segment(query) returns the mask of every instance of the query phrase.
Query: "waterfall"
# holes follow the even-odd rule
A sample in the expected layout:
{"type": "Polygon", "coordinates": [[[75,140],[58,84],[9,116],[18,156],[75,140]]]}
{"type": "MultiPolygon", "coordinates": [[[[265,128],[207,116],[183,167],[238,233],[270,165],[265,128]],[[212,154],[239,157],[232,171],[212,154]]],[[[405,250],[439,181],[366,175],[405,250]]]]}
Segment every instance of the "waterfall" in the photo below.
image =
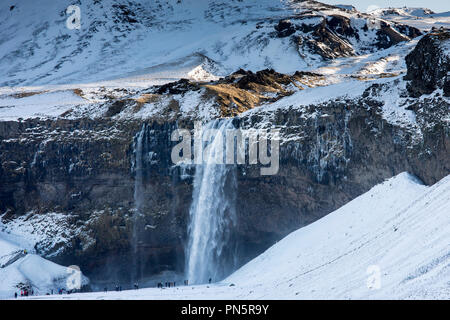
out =
{"type": "Polygon", "coordinates": [[[231,119],[213,121],[207,124],[205,129],[217,129],[218,131],[211,141],[203,142],[203,148],[208,144],[208,148],[203,155],[203,162],[197,165],[193,185],[193,201],[190,208],[190,221],[188,227],[188,243],[186,249],[186,276],[190,283],[195,284],[206,283],[210,277],[214,281],[221,280],[231,272],[235,266],[235,246],[232,235],[236,221],[235,205],[237,186],[236,165],[218,164],[212,163],[217,156],[225,153],[225,135],[226,129],[234,129],[231,119]]]}
{"type": "Polygon", "coordinates": [[[134,194],[135,213],[134,213],[132,221],[132,236],[131,240],[132,258],[132,274],[131,274],[133,282],[138,281],[141,275],[139,264],[138,254],[139,234],[139,218],[142,214],[141,212],[142,208],[143,198],[143,173],[144,167],[143,163],[144,141],[144,137],[146,129],[146,125],[144,123],[141,129],[135,138],[135,141],[133,145],[135,159],[134,168],[135,177],[134,194]]]}

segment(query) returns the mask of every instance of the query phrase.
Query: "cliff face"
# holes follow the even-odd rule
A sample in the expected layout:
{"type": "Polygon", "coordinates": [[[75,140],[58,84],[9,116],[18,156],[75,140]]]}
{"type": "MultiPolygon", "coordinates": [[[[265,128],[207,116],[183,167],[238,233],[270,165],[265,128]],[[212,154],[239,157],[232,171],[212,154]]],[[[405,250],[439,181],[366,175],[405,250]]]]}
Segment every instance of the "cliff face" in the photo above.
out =
{"type": "MultiPolygon", "coordinates": [[[[166,137],[170,137],[171,125],[152,123],[147,126],[142,122],[131,122],[91,120],[63,120],[49,121],[28,120],[21,122],[1,122],[1,159],[2,167],[0,171],[1,189],[1,211],[6,213],[1,217],[4,223],[21,216],[43,216],[43,225],[47,213],[62,213],[69,217],[68,230],[62,230],[66,235],[61,237],[60,241],[49,246],[46,238],[60,236],[61,230],[46,232],[45,226],[34,231],[42,236],[36,247],[38,253],[62,263],[78,263],[86,269],[104,272],[103,267],[109,269],[114,264],[119,271],[122,264],[127,265],[135,211],[135,191],[136,185],[133,167],[135,156],[133,152],[134,137],[143,127],[145,131],[145,154],[153,150],[170,157],[170,146],[166,137]]],[[[155,168],[145,161],[145,173],[141,197],[145,199],[143,210],[146,214],[145,221],[139,221],[144,229],[150,228],[140,248],[150,261],[156,255],[162,266],[166,264],[172,265],[182,249],[180,237],[184,231],[183,217],[175,212],[186,212],[190,200],[189,195],[190,185],[173,183],[175,178],[171,174],[168,159],[162,159],[155,168]]],[[[147,272],[159,272],[159,265],[149,264],[150,268],[147,272]]]]}
{"type": "MultiPolygon", "coordinates": [[[[142,274],[152,274],[166,269],[181,270],[184,263],[184,250],[189,209],[192,199],[192,179],[195,168],[174,166],[169,157],[174,143],[169,140],[174,128],[192,128],[194,122],[183,119],[162,122],[154,120],[75,119],[29,120],[18,122],[0,122],[1,203],[2,221],[5,226],[13,225],[15,220],[27,221],[42,220],[33,230],[41,236],[35,248],[39,253],[61,263],[79,264],[84,272],[94,279],[121,277],[126,279],[131,270],[129,265],[134,229],[137,220],[139,263],[142,274]],[[63,223],[51,220],[51,213],[61,213],[65,222],[63,230],[46,230],[45,223],[63,223]],[[142,177],[138,182],[136,175],[137,149],[142,153],[142,177]],[[136,148],[137,137],[141,134],[142,147],[136,148]],[[49,243],[51,237],[58,237],[59,241],[49,243]],[[137,216],[136,201],[142,214],[137,216]]],[[[303,108],[287,107],[269,111],[262,109],[236,118],[236,126],[243,128],[260,128],[275,127],[281,130],[280,172],[273,176],[260,176],[260,166],[244,165],[238,167],[237,211],[238,223],[237,232],[240,262],[244,262],[293,230],[310,223],[341,206],[384,179],[405,171],[415,174],[427,184],[432,184],[448,173],[449,128],[441,116],[448,112],[448,104],[441,98],[416,103],[410,107],[416,109],[416,128],[393,124],[383,117],[383,102],[378,96],[387,86],[372,85],[357,99],[340,99],[307,106],[303,108]]]]}

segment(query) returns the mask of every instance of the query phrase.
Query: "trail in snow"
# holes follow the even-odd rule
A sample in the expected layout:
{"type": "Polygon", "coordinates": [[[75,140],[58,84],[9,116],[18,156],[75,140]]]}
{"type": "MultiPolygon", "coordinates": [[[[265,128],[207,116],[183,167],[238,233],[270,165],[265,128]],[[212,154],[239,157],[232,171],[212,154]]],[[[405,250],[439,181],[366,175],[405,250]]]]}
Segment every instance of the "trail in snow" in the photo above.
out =
{"type": "Polygon", "coordinates": [[[37,297],[32,299],[50,298],[55,299],[420,299],[450,299],[450,175],[429,188],[405,172],[379,185],[330,214],[310,225],[295,231],[221,282],[213,285],[190,286],[166,289],[146,289],[107,293],[90,293],[65,296],[37,297]],[[374,277],[378,277],[380,288],[372,286],[374,277]]]}

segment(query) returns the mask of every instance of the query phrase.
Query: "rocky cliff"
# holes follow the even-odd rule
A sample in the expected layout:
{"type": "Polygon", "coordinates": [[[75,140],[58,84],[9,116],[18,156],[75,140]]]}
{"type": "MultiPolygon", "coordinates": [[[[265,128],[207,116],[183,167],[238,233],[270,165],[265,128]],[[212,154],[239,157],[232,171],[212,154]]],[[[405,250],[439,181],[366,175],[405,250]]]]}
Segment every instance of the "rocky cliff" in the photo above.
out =
{"type": "Polygon", "coordinates": [[[408,90],[412,96],[418,97],[424,94],[429,94],[438,88],[442,89],[445,96],[450,96],[450,78],[448,74],[450,67],[450,32],[442,30],[440,31],[435,30],[421,39],[416,47],[406,58],[409,67],[405,80],[412,80],[408,85],[408,90]]]}

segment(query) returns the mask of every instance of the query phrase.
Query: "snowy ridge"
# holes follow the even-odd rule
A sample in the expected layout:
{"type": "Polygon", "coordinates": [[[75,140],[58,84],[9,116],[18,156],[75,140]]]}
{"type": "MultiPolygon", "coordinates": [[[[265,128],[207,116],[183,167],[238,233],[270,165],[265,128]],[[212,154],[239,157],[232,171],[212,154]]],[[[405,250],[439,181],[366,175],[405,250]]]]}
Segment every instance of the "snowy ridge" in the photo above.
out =
{"type": "MultiPolygon", "coordinates": [[[[44,215],[36,214],[31,212],[10,221],[0,221],[0,237],[12,243],[19,243],[21,248],[26,249],[31,253],[38,253],[48,258],[54,257],[59,254],[63,243],[69,243],[77,232],[81,230],[74,230],[70,226],[70,215],[66,215],[59,213],[47,213],[44,215]]],[[[5,216],[4,214],[0,219],[5,216]]]]}
{"type": "MultiPolygon", "coordinates": [[[[56,213],[49,213],[42,215],[31,213],[10,221],[6,221],[5,214],[0,217],[0,299],[6,299],[13,298],[14,293],[20,293],[20,288],[31,287],[36,295],[44,295],[52,291],[56,293],[60,289],[68,290],[67,279],[72,275],[72,270],[52,262],[42,257],[51,258],[58,254],[63,244],[71,241],[75,231],[71,229],[69,224],[70,216],[56,213]]],[[[89,284],[89,279],[81,274],[81,282],[83,286],[89,284]]]]}
{"type": "Polygon", "coordinates": [[[450,237],[450,175],[429,188],[405,172],[378,185],[339,209],[314,223],[294,232],[218,284],[167,289],[146,289],[122,292],[77,294],[61,297],[72,299],[273,299],[417,299],[450,299],[449,249],[450,237]],[[379,288],[370,281],[374,269],[380,279],[379,288]]]}
{"type": "Polygon", "coordinates": [[[448,28],[450,27],[450,12],[435,13],[429,9],[425,8],[419,8],[403,7],[401,8],[382,8],[371,11],[370,14],[375,17],[409,25],[410,25],[423,30],[429,30],[434,27],[437,28],[441,27],[448,28]]]}
{"type": "MultiPolygon", "coordinates": [[[[373,188],[368,192],[339,209],[316,222],[291,234],[253,261],[231,276],[226,281],[254,284],[259,275],[268,275],[270,282],[284,292],[285,297],[335,298],[341,299],[352,298],[448,298],[450,294],[448,287],[450,279],[448,272],[450,233],[450,218],[448,214],[450,202],[450,176],[431,187],[424,186],[410,175],[403,173],[373,188]],[[367,277],[366,270],[371,265],[379,266],[382,273],[380,290],[370,290],[365,286],[367,277]]],[[[271,294],[269,290],[260,294],[258,298],[268,298],[271,294]]]]}
{"type": "Polygon", "coordinates": [[[371,15],[380,16],[389,16],[393,15],[402,16],[427,17],[426,16],[434,15],[435,14],[432,10],[425,8],[403,7],[401,8],[384,8],[376,9],[370,12],[371,15]]]}

